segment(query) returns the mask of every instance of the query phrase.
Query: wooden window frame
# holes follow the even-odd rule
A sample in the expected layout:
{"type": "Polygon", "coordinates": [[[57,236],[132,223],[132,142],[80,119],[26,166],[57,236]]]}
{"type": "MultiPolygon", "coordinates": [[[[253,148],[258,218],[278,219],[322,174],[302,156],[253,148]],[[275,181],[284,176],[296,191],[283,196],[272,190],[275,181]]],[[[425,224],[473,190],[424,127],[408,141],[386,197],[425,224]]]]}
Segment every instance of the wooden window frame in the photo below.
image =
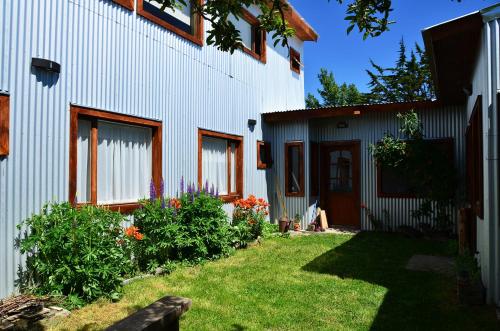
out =
{"type": "Polygon", "coordinates": [[[474,214],[481,219],[484,219],[484,152],[483,147],[482,98],[481,94],[477,98],[468,123],[466,134],[466,139],[467,151],[466,155],[467,163],[467,196],[474,214]]]}
{"type": "Polygon", "coordinates": [[[284,173],[285,178],[284,183],[285,181],[285,196],[290,197],[305,197],[304,176],[304,141],[294,141],[292,142],[286,142],[285,145],[285,175],[284,173]],[[289,180],[288,176],[289,172],[289,158],[288,151],[289,147],[299,147],[299,179],[300,191],[296,192],[291,192],[287,189],[289,189],[289,180]]]}
{"type": "Polygon", "coordinates": [[[319,179],[320,151],[320,144],[317,142],[310,142],[310,196],[315,197],[320,195],[319,179]]]}
{"type": "MultiPolygon", "coordinates": [[[[69,201],[73,203],[76,199],[77,185],[77,161],[78,139],[78,119],[87,119],[91,121],[90,145],[91,155],[91,171],[90,188],[91,202],[76,204],[79,205],[97,205],[97,175],[98,131],[97,120],[104,120],[116,123],[147,127],[152,129],[152,179],[158,193],[159,192],[162,176],[162,122],[142,118],[83,107],[70,105],[70,125],[69,166],[69,201]]],[[[127,214],[132,212],[140,207],[139,201],[135,203],[122,203],[102,205],[112,210],[127,214]]]]}
{"type": "Polygon", "coordinates": [[[290,69],[294,72],[300,75],[301,73],[301,55],[298,51],[291,47],[290,48],[290,69]],[[294,66],[294,62],[297,62],[297,67],[294,66]]]}
{"type": "MultiPolygon", "coordinates": [[[[377,176],[376,178],[377,182],[376,187],[377,185],[377,198],[388,198],[409,199],[417,199],[417,196],[413,193],[407,192],[409,193],[387,193],[382,191],[382,169],[378,163],[376,166],[377,176]]],[[[426,142],[441,144],[439,143],[446,144],[451,148],[449,152],[452,157],[453,163],[455,165],[454,154],[454,138],[450,137],[445,138],[435,138],[425,139],[426,142]]]]}
{"type": "MultiPolygon", "coordinates": [[[[203,42],[204,30],[204,21],[202,16],[198,14],[192,14],[196,16],[194,17],[195,25],[195,30],[194,34],[190,34],[158,17],[145,10],[143,4],[145,0],[137,0],[137,14],[157,24],[187,40],[201,47],[205,43],[203,42]]],[[[203,0],[198,0],[199,4],[201,5],[203,0]]]]}
{"type": "Polygon", "coordinates": [[[257,143],[257,169],[270,169],[272,166],[272,161],[271,144],[268,142],[258,140],[257,143]],[[261,159],[261,150],[262,148],[266,148],[265,149],[266,156],[268,163],[263,162],[261,159]]]}
{"type": "Polygon", "coordinates": [[[0,94],[0,157],[5,157],[9,155],[9,139],[10,113],[9,96],[4,94],[0,94]]]}
{"type": "Polygon", "coordinates": [[[134,10],[134,0],[111,0],[114,2],[132,11],[134,10]]]}
{"type": "Polygon", "coordinates": [[[251,49],[244,46],[240,46],[242,51],[256,59],[265,64],[267,60],[267,50],[266,31],[260,28],[260,24],[259,20],[246,9],[242,8],[241,11],[242,15],[239,18],[244,20],[252,26],[252,47],[251,49]],[[256,52],[256,39],[260,37],[261,50],[260,54],[256,52]]]}
{"type": "Polygon", "coordinates": [[[203,182],[202,166],[203,162],[202,155],[202,147],[203,137],[211,137],[228,141],[227,153],[228,163],[228,186],[231,186],[231,152],[230,154],[231,143],[236,143],[236,151],[235,155],[236,159],[236,190],[228,193],[227,195],[221,195],[220,198],[227,203],[232,202],[243,197],[244,181],[244,167],[243,152],[244,144],[243,137],[239,136],[202,129],[198,129],[198,185],[202,188],[204,184],[203,182]]]}

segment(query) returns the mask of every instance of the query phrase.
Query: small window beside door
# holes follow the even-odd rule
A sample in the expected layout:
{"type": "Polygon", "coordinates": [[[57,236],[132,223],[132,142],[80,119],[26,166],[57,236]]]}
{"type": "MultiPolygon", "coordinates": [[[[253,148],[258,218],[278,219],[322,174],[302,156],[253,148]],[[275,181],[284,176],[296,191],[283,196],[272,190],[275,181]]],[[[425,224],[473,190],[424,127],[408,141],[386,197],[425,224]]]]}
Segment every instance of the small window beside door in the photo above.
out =
{"type": "Polygon", "coordinates": [[[261,141],[257,141],[257,169],[267,169],[271,168],[272,164],[271,144],[268,142],[261,141]]]}
{"type": "Polygon", "coordinates": [[[214,189],[225,202],[229,202],[243,197],[243,138],[239,136],[209,131],[200,129],[199,132],[198,177],[198,184],[203,187],[207,184],[214,189]]]}
{"type": "Polygon", "coordinates": [[[304,142],[289,142],[285,144],[285,195],[292,197],[304,197],[304,190],[305,192],[304,183],[304,142]]]}

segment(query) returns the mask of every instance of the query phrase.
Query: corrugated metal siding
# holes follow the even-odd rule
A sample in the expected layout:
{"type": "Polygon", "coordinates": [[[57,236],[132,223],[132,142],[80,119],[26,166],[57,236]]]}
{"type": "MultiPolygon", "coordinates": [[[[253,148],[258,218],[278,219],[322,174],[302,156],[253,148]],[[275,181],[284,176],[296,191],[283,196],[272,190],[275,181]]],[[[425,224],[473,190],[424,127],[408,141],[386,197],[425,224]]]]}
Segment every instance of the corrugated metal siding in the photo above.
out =
{"type": "MultiPolygon", "coordinates": [[[[69,103],[126,114],[162,120],[164,148],[163,170],[167,193],[176,194],[181,175],[188,181],[197,181],[197,127],[244,136],[245,195],[252,193],[267,199],[266,171],[256,170],[256,140],[264,137],[259,113],[275,109],[304,107],[304,88],[303,75],[299,76],[290,71],[287,49],[268,45],[266,66],[240,51],[231,55],[206,46],[201,48],[107,0],[40,0],[22,1],[0,0],[0,90],[10,93],[11,119],[11,154],[0,162],[0,298],[13,292],[17,269],[22,258],[14,248],[14,238],[19,234],[14,226],[49,201],[67,199],[68,191],[69,103]],[[32,56],[45,58],[59,62],[62,68],[59,77],[31,70],[30,63],[32,56]],[[257,119],[258,123],[253,132],[246,126],[249,118],[257,119]]],[[[303,52],[302,41],[292,40],[293,47],[303,52]]]]}
{"type": "Polygon", "coordinates": [[[482,110],[483,116],[483,145],[484,169],[483,173],[484,179],[484,220],[477,220],[477,244],[483,281],[487,288],[487,295],[488,301],[500,304],[500,236],[498,196],[499,198],[499,184],[498,147],[497,143],[499,129],[497,125],[498,107],[496,103],[496,95],[500,90],[500,53],[499,46],[500,34],[499,27],[500,19],[494,19],[484,23],[481,41],[481,45],[473,77],[473,94],[468,98],[467,107],[468,119],[472,112],[477,96],[482,94],[483,106],[482,110]]]}
{"type": "MultiPolygon", "coordinates": [[[[411,211],[417,209],[421,201],[417,199],[383,198],[377,198],[376,166],[369,150],[369,145],[377,143],[387,131],[397,136],[401,123],[396,119],[396,113],[373,113],[364,115],[358,118],[343,118],[315,120],[311,123],[310,131],[317,132],[316,141],[328,141],[361,140],[361,202],[370,208],[377,216],[382,218],[384,209],[389,212],[389,224],[392,229],[396,229],[399,225],[410,225],[417,228],[419,221],[411,216],[411,211]],[[350,127],[344,129],[337,129],[337,121],[346,121],[350,127]]],[[[423,123],[426,138],[438,138],[453,137],[455,141],[454,156],[460,179],[465,177],[465,142],[464,135],[466,127],[466,116],[464,107],[448,107],[441,109],[424,109],[417,112],[423,123]]],[[[373,226],[363,213],[361,213],[361,229],[366,230],[372,230],[373,226]]],[[[463,182],[457,196],[463,198],[463,182]]],[[[457,212],[449,210],[455,222],[457,212]]]]}

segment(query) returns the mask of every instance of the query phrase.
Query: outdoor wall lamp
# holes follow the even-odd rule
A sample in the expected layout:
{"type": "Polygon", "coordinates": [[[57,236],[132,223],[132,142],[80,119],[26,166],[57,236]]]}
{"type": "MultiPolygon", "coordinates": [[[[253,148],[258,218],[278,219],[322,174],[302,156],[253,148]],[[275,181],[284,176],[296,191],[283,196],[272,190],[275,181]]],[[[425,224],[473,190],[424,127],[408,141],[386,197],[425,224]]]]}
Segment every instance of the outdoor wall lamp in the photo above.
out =
{"type": "Polygon", "coordinates": [[[49,72],[56,73],[60,73],[61,68],[60,64],[54,61],[49,60],[40,58],[32,58],[32,62],[31,63],[32,67],[43,70],[49,72]]]}

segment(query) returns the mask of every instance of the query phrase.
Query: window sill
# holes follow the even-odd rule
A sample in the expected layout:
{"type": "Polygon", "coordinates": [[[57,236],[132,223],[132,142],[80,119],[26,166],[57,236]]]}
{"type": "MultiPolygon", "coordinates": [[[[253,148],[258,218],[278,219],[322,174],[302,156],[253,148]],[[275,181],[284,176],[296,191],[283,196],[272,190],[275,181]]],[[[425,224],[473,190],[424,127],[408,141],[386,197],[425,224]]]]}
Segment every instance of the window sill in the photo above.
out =
{"type": "Polygon", "coordinates": [[[245,47],[241,47],[241,50],[245,53],[249,55],[259,61],[264,64],[266,64],[266,56],[264,55],[260,55],[255,52],[254,51],[250,49],[245,47]]]}
{"type": "Polygon", "coordinates": [[[228,195],[220,196],[220,197],[224,203],[231,203],[237,200],[242,198],[242,194],[230,194],[232,195],[228,195]]]}
{"type": "MultiPolygon", "coordinates": [[[[137,202],[133,202],[135,203],[129,203],[100,205],[95,205],[96,207],[108,209],[112,211],[118,212],[122,214],[132,214],[133,212],[141,207],[141,204],[137,202]]],[[[76,206],[78,207],[82,207],[88,205],[93,205],[89,203],[81,203],[76,206]]]]}
{"type": "Polygon", "coordinates": [[[296,193],[286,192],[285,195],[287,197],[305,197],[305,196],[304,192],[300,192],[296,193]]]}
{"type": "Polygon", "coordinates": [[[137,7],[137,14],[154,23],[168,30],[189,41],[201,47],[203,46],[203,19],[198,18],[198,25],[196,33],[193,35],[186,32],[173,25],[154,15],[148,12],[143,9],[143,2],[138,0],[137,7]]]}

